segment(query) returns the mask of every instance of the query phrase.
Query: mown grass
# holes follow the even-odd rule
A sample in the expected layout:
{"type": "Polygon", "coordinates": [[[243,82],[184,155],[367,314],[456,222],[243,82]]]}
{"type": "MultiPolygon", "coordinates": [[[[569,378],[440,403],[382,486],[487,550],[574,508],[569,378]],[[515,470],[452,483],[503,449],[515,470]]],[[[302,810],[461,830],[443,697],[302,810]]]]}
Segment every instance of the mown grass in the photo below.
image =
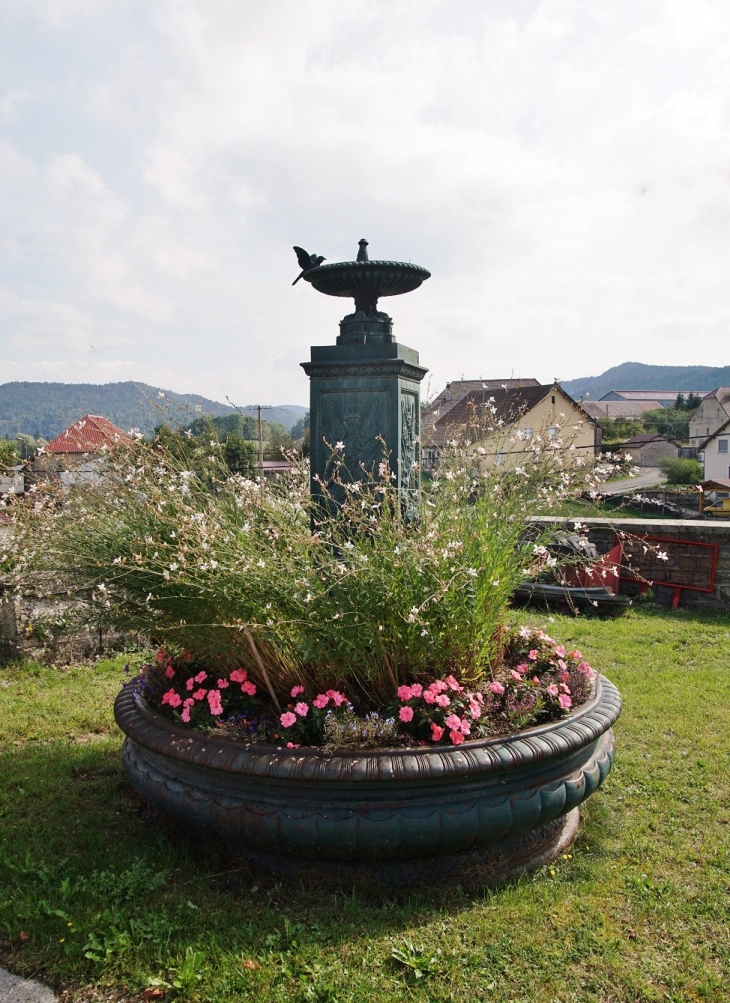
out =
{"type": "Polygon", "coordinates": [[[224,847],[193,844],[140,803],[125,781],[119,758],[121,737],[112,720],[111,703],[124,674],[124,658],[66,671],[29,665],[0,668],[0,960],[20,973],[36,974],[69,991],[66,1000],[141,999],[144,991],[159,985],[169,1000],[319,1003],[390,1001],[510,1001],[632,1003],[639,1001],[723,1001],[730,998],[730,618],[638,608],[616,621],[555,617],[550,632],[579,647],[621,688],[626,704],[617,728],[618,757],[608,782],[583,809],[581,831],[570,857],[502,889],[472,894],[425,889],[419,895],[381,900],[319,888],[301,880],[276,881],[251,871],[224,847]]]}

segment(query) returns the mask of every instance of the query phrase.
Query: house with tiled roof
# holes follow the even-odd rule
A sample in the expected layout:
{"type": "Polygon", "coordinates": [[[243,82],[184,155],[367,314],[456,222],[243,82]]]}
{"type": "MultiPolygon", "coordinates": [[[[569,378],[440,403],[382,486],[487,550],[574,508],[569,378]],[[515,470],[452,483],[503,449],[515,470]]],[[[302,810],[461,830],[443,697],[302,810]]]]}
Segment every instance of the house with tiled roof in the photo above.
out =
{"type": "Polygon", "coordinates": [[[132,443],[132,438],[103,416],[87,414],[49,442],[39,453],[32,464],[31,471],[35,478],[59,477],[62,482],[69,484],[85,480],[96,481],[101,457],[114,448],[132,443]]]}
{"type": "Polygon", "coordinates": [[[445,411],[437,414],[428,408],[422,423],[422,462],[425,470],[433,469],[437,465],[439,453],[450,439],[475,436],[474,442],[486,450],[486,462],[505,463],[518,463],[520,454],[530,450],[530,441],[535,435],[557,440],[576,457],[594,456],[600,442],[600,432],[591,416],[557,384],[545,385],[525,381],[525,385],[498,389],[481,388],[470,391],[445,411]]]}
{"type": "Polygon", "coordinates": [[[511,389],[523,386],[535,386],[540,385],[535,378],[484,379],[480,378],[475,380],[457,380],[447,383],[445,387],[429,404],[427,410],[432,413],[438,412],[441,416],[448,410],[464,398],[467,394],[485,389],[490,391],[511,389]]]}
{"type": "Polygon", "coordinates": [[[636,434],[619,446],[616,451],[630,457],[633,463],[641,467],[659,467],[662,460],[679,458],[680,452],[680,444],[658,432],[636,434]]]}
{"type": "Polygon", "coordinates": [[[712,480],[722,481],[730,478],[730,417],[718,427],[712,434],[698,443],[698,458],[704,465],[704,477],[706,481],[712,480]]]}
{"type": "Polygon", "coordinates": [[[716,432],[730,417],[730,387],[719,387],[704,396],[699,407],[692,414],[689,424],[689,440],[691,445],[699,447],[700,443],[716,432]]]}

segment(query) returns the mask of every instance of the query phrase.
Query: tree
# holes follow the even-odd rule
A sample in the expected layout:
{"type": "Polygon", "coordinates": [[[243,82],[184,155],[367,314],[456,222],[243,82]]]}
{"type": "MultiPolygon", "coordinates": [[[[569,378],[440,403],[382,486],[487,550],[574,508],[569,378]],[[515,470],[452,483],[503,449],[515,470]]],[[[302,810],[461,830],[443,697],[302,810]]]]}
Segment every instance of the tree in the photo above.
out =
{"type": "Polygon", "coordinates": [[[596,419],[598,424],[603,429],[605,442],[612,442],[623,441],[631,437],[644,431],[644,426],[640,420],[622,417],[612,418],[607,416],[596,419]]]}
{"type": "Polygon", "coordinates": [[[660,408],[645,412],[642,417],[644,425],[646,431],[654,431],[674,439],[687,439],[689,432],[689,412],[685,410],[680,411],[673,408],[660,408]]]}
{"type": "Polygon", "coordinates": [[[22,459],[31,459],[35,454],[39,445],[32,436],[24,433],[19,433],[15,440],[17,451],[22,459]]]}
{"type": "Polygon", "coordinates": [[[294,442],[303,438],[306,429],[308,429],[310,424],[309,419],[309,411],[304,416],[297,421],[292,427],[290,431],[290,436],[294,442]]]}
{"type": "Polygon", "coordinates": [[[703,467],[701,463],[693,459],[671,458],[663,458],[660,462],[660,467],[667,478],[669,484],[697,484],[702,482],[703,478],[703,467]]]}
{"type": "Polygon", "coordinates": [[[256,443],[234,432],[229,432],[224,443],[224,457],[227,464],[232,473],[236,473],[252,479],[258,475],[258,460],[256,443]]]}
{"type": "Polygon", "coordinates": [[[6,439],[0,439],[0,469],[5,469],[18,463],[19,459],[18,449],[14,443],[6,439]]]}
{"type": "Polygon", "coordinates": [[[283,451],[287,450],[292,448],[292,439],[281,424],[275,422],[267,423],[264,432],[264,458],[270,460],[279,460],[283,459],[283,451]]]}

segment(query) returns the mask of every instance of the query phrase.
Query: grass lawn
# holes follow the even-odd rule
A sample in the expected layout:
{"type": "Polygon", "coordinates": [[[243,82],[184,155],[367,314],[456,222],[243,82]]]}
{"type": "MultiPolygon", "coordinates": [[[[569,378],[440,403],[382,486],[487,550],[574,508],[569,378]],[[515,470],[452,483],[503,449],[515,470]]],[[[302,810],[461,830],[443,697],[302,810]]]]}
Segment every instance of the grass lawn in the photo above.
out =
{"type": "MultiPolygon", "coordinates": [[[[385,902],[249,872],[244,862],[220,846],[196,847],[139,802],[124,778],[110,705],[124,675],[124,658],[66,671],[26,665],[0,668],[0,963],[68,990],[66,1000],[138,1000],[156,997],[181,1000],[316,1003],[391,1001],[510,1001],[632,1003],[639,1001],[728,1001],[730,989],[730,619],[682,611],[660,612],[641,606],[618,620],[554,618],[551,634],[578,647],[621,688],[626,703],[617,728],[617,764],[607,783],[584,807],[579,838],[567,858],[498,891],[423,893],[385,902]]],[[[535,623],[546,617],[516,614],[535,623]]]]}

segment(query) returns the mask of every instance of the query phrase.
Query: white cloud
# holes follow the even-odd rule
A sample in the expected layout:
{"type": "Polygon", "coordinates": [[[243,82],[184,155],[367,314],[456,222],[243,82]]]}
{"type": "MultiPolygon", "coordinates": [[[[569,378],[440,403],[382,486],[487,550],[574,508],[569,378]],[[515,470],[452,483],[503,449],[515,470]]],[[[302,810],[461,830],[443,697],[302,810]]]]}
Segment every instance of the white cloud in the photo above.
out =
{"type": "Polygon", "coordinates": [[[9,44],[24,46],[23,60],[0,72],[0,113],[7,135],[0,153],[1,243],[6,309],[0,322],[0,355],[14,371],[69,373],[68,379],[133,378],[238,401],[306,402],[306,379],[298,368],[310,345],[334,341],[344,304],[290,284],[297,271],[291,244],[300,244],[333,260],[354,255],[358,237],[368,237],[372,255],[418,261],[434,271],[422,290],[389,304],[398,338],[419,349],[437,384],[465,373],[571,378],[624,361],[723,364],[730,217],[729,10],[714,4],[635,0],[588,6],[576,0],[373,0],[367,5],[314,0],[241,4],[235,0],[128,0],[112,6],[88,0],[9,3],[9,44]]]}

